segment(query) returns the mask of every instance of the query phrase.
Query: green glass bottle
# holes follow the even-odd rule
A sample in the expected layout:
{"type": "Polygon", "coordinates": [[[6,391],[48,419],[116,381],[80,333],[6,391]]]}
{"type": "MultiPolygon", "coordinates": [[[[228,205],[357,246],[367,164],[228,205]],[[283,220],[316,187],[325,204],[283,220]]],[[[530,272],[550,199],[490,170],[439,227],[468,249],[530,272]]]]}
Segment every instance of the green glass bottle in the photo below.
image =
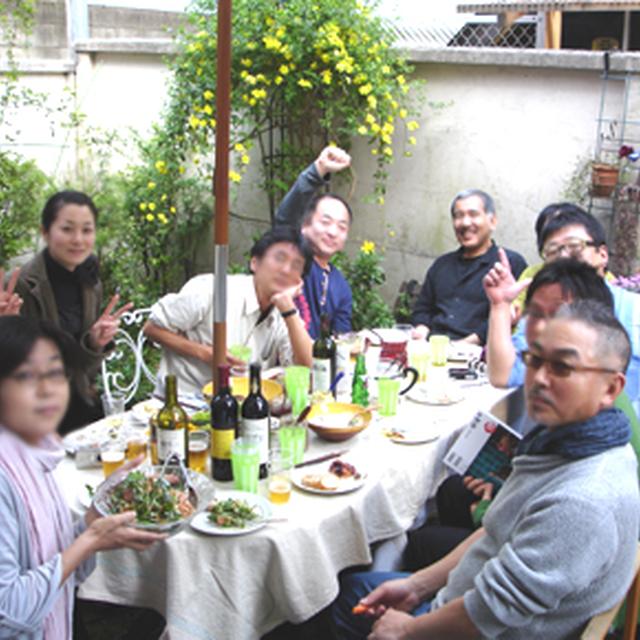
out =
{"type": "Polygon", "coordinates": [[[163,464],[167,458],[174,454],[178,455],[186,466],[188,462],[188,447],[187,443],[188,425],[188,416],[177,400],[177,380],[175,375],[167,375],[165,379],[165,404],[157,415],[157,427],[156,431],[158,463],[163,464]]]}
{"type": "Polygon", "coordinates": [[[352,387],[352,403],[365,407],[367,407],[369,403],[369,395],[367,386],[366,373],[365,359],[363,354],[359,354],[357,357],[354,371],[352,387]]]}

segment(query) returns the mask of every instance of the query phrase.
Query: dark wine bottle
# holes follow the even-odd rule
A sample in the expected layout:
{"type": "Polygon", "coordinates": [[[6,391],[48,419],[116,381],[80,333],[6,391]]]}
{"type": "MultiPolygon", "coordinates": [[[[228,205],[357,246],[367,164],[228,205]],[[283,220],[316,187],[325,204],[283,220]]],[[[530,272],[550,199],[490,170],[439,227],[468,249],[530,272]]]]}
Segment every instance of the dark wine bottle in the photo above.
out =
{"type": "Polygon", "coordinates": [[[214,479],[222,481],[229,481],[233,479],[231,460],[231,445],[238,436],[238,402],[231,393],[229,381],[230,369],[229,365],[220,365],[218,369],[218,390],[211,402],[212,448],[212,474],[214,479]]]}
{"type": "Polygon", "coordinates": [[[261,392],[261,365],[253,362],[250,366],[250,393],[244,401],[241,410],[242,422],[241,433],[242,437],[253,438],[259,442],[260,456],[259,478],[266,478],[269,452],[269,434],[270,412],[269,405],[261,392]]]}
{"type": "Polygon", "coordinates": [[[175,375],[167,375],[165,379],[165,403],[156,418],[157,424],[156,432],[158,463],[163,464],[171,455],[178,455],[186,466],[188,462],[188,416],[177,400],[177,380],[175,375]]]}
{"type": "Polygon", "coordinates": [[[312,385],[312,392],[328,392],[336,374],[336,345],[330,333],[330,323],[328,315],[322,313],[320,334],[313,344],[312,385]]]}

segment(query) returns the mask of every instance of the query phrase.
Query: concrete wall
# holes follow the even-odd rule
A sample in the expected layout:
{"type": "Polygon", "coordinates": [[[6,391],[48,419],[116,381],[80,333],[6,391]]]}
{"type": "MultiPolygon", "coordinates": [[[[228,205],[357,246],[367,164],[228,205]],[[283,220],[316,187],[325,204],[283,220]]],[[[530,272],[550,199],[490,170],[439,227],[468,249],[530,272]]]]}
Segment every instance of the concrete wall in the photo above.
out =
{"type": "MultiPolygon", "coordinates": [[[[354,252],[364,239],[373,240],[385,250],[388,280],[384,293],[391,302],[401,282],[409,277],[421,280],[432,259],[456,246],[448,211],[452,196],[461,189],[475,186],[486,190],[496,198],[499,220],[496,240],[536,261],[532,227],[538,211],[545,205],[561,198],[579,161],[584,162],[593,155],[602,83],[601,79],[602,55],[588,52],[445,49],[408,52],[416,66],[415,78],[425,82],[417,86],[425,105],[413,158],[402,158],[403,143],[398,132],[394,145],[397,162],[391,167],[385,206],[364,203],[362,198],[371,192],[374,163],[366,145],[356,139],[353,149],[355,181],[351,195],[356,215],[348,249],[354,252]]],[[[68,86],[76,88],[79,110],[86,113],[88,125],[119,130],[126,138],[131,128],[144,135],[162,107],[168,76],[162,57],[171,52],[171,41],[159,36],[165,26],[176,26],[176,16],[162,12],[133,12],[128,28],[121,10],[99,11],[91,8],[91,39],[69,48],[67,58],[53,59],[59,66],[58,73],[30,54],[22,60],[27,85],[46,90],[54,100],[68,86]],[[149,38],[141,26],[151,19],[149,38]],[[131,38],[139,30],[145,38],[131,38]]],[[[15,150],[37,159],[45,170],[58,173],[75,162],[75,143],[54,127],[54,138],[33,113],[18,114],[24,127],[15,150]]],[[[259,189],[257,157],[232,201],[233,213],[254,219],[249,222],[232,217],[232,260],[240,261],[253,233],[268,226],[267,198],[259,189]]],[[[640,54],[615,54],[611,69],[640,71],[640,54]]],[[[607,110],[613,115],[621,109],[622,82],[610,82],[607,110]]],[[[341,186],[337,190],[349,195],[349,188],[341,186]]],[[[601,211],[606,223],[607,201],[601,211]]],[[[630,105],[640,103],[635,93],[630,105]]]]}

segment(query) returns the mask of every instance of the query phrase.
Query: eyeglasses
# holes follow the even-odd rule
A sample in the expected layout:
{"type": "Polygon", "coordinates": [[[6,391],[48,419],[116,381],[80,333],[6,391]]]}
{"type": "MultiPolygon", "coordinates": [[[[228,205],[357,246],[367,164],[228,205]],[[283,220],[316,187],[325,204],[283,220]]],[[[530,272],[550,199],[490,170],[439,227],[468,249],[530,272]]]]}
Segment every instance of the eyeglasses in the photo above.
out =
{"type": "Polygon", "coordinates": [[[577,238],[572,238],[563,243],[552,243],[543,248],[541,255],[545,260],[553,260],[564,252],[570,257],[579,257],[587,246],[596,247],[597,243],[588,240],[577,238]]]}
{"type": "Polygon", "coordinates": [[[69,377],[67,373],[64,369],[53,369],[44,373],[37,373],[29,371],[24,371],[16,373],[10,375],[9,378],[22,385],[34,388],[40,383],[45,381],[54,385],[61,385],[68,382],[69,377]]]}
{"type": "Polygon", "coordinates": [[[564,378],[568,377],[575,372],[590,372],[613,373],[618,373],[619,371],[614,369],[586,366],[574,364],[570,364],[563,361],[543,357],[525,350],[519,353],[526,367],[536,370],[540,369],[543,365],[547,365],[550,373],[554,376],[564,378]]]}

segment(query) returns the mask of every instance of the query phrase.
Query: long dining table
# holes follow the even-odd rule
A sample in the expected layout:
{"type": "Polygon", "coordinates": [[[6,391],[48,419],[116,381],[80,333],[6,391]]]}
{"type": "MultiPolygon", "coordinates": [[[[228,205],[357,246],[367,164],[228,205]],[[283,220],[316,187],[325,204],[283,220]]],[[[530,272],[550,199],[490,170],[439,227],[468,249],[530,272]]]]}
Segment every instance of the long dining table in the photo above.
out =
{"type": "MultiPolygon", "coordinates": [[[[311,618],[334,600],[339,591],[338,574],[348,567],[371,564],[371,544],[399,536],[409,528],[428,498],[433,496],[446,471],[442,461],[453,440],[478,410],[489,410],[507,397],[510,391],[476,383],[459,383],[462,400],[447,406],[432,406],[403,399],[394,418],[375,417],[369,427],[345,443],[325,442],[310,432],[305,460],[347,448],[345,457],[367,476],[360,489],[341,495],[319,495],[294,489],[288,504],[273,506],[273,519],[266,527],[241,536],[207,536],[186,525],[168,539],[141,553],[126,549],[99,553],[95,570],[78,591],[82,598],[119,604],[154,608],[167,619],[165,637],[174,640],[255,640],[285,621],[300,623],[311,618]],[[397,425],[409,425],[430,430],[438,438],[422,444],[402,444],[391,440],[387,434],[397,425]]],[[[102,473],[99,469],[78,469],[69,456],[57,469],[57,478],[74,512],[82,513],[79,497],[85,483],[98,483],[102,473]]],[[[214,483],[218,490],[232,489],[231,483],[214,483]]],[[[266,495],[266,481],[261,481],[260,493],[266,495]]]]}

